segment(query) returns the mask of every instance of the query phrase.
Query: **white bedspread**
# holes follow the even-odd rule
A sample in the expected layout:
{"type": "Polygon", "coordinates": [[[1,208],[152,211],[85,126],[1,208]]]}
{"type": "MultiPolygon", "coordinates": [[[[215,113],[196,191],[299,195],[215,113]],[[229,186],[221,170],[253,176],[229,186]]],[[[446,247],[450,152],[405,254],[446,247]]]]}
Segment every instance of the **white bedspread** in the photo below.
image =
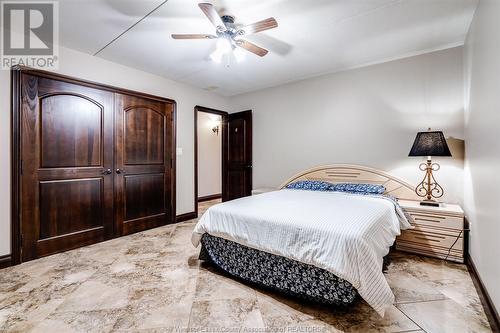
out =
{"type": "Polygon", "coordinates": [[[285,189],[231,201],[213,206],[207,210],[200,219],[193,232],[192,243],[197,247],[204,233],[223,238],[255,249],[282,256],[327,270],[351,283],[365,300],[382,316],[387,308],[393,304],[394,296],[382,272],[383,258],[388,252],[400,230],[411,227],[397,205],[390,201],[379,197],[346,194],[337,192],[323,192],[285,189]]]}

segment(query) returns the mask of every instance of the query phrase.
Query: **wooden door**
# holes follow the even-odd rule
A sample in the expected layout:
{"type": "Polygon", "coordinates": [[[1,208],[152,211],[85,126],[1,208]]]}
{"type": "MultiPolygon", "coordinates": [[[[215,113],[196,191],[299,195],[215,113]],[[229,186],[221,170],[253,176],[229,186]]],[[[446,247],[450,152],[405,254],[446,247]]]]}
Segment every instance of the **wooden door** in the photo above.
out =
{"type": "Polygon", "coordinates": [[[123,235],[174,222],[175,214],[172,207],[173,179],[172,172],[173,162],[171,157],[173,148],[173,104],[124,94],[115,94],[116,141],[115,156],[115,224],[119,233],[123,235]]]}
{"type": "Polygon", "coordinates": [[[21,78],[20,106],[21,126],[21,173],[20,177],[21,257],[23,261],[97,242],[113,236],[113,177],[112,173],[113,161],[113,93],[59,80],[29,75],[22,73],[21,78]]]}
{"type": "Polygon", "coordinates": [[[252,185],[252,111],[241,112],[229,114],[225,126],[226,132],[223,145],[225,162],[225,171],[223,170],[225,180],[223,183],[223,201],[231,200],[242,197],[251,195],[252,185]]]}

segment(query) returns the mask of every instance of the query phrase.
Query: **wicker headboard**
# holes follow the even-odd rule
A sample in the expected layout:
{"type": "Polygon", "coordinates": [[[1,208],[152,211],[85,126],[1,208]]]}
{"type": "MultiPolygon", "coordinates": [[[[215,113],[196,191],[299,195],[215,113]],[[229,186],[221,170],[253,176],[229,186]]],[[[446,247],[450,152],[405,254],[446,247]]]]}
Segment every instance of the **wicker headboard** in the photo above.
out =
{"type": "Polygon", "coordinates": [[[332,183],[363,183],[383,185],[386,187],[386,194],[390,194],[399,199],[414,200],[422,200],[415,193],[414,187],[404,181],[377,169],[364,166],[343,164],[338,164],[334,165],[328,165],[312,168],[302,172],[292,177],[279,187],[282,188],[294,181],[303,180],[317,180],[326,181],[332,183]]]}

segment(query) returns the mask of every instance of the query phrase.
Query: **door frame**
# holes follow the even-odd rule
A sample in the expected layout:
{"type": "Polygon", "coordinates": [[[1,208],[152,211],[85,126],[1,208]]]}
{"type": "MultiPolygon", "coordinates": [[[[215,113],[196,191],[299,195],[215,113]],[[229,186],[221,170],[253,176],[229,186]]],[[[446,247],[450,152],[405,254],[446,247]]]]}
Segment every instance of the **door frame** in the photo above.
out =
{"type": "Polygon", "coordinates": [[[177,104],[175,100],[108,85],[69,76],[41,70],[33,69],[29,67],[16,65],[11,68],[11,164],[11,253],[10,264],[13,265],[21,263],[21,247],[22,243],[21,239],[22,235],[21,230],[21,178],[22,174],[21,155],[21,132],[22,126],[20,117],[21,113],[21,74],[27,74],[50,79],[58,80],[97,89],[155,100],[171,104],[173,109],[172,118],[172,133],[173,137],[171,151],[170,161],[171,165],[171,202],[170,223],[175,223],[176,213],[176,149],[177,127],[177,104]]]}
{"type": "Polygon", "coordinates": [[[225,190],[225,178],[226,168],[227,142],[226,138],[227,134],[227,118],[229,114],[228,112],[210,108],[197,105],[194,108],[194,207],[195,217],[198,218],[198,149],[198,119],[197,121],[198,112],[202,112],[214,114],[221,116],[221,124],[220,133],[222,139],[221,152],[221,163],[222,167],[221,176],[221,191],[224,192],[225,190]]]}

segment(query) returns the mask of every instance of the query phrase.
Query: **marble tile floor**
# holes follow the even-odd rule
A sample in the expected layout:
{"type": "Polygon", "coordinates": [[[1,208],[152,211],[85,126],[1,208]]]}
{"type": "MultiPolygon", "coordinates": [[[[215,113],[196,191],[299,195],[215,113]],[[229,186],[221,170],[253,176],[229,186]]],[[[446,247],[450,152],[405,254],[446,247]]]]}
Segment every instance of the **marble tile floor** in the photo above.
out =
{"type": "MultiPolygon", "coordinates": [[[[198,251],[190,244],[190,234],[197,220],[192,220],[183,223],[162,227],[28,262],[0,271],[0,332],[263,332],[474,332],[490,332],[489,326],[466,266],[398,252],[392,253],[392,261],[386,276],[396,296],[396,302],[384,317],[380,318],[365,302],[359,301],[348,309],[334,309],[323,306],[307,304],[266,291],[252,288],[229,278],[197,259],[198,251]]],[[[215,202],[200,203],[200,214],[215,202]]]]}

